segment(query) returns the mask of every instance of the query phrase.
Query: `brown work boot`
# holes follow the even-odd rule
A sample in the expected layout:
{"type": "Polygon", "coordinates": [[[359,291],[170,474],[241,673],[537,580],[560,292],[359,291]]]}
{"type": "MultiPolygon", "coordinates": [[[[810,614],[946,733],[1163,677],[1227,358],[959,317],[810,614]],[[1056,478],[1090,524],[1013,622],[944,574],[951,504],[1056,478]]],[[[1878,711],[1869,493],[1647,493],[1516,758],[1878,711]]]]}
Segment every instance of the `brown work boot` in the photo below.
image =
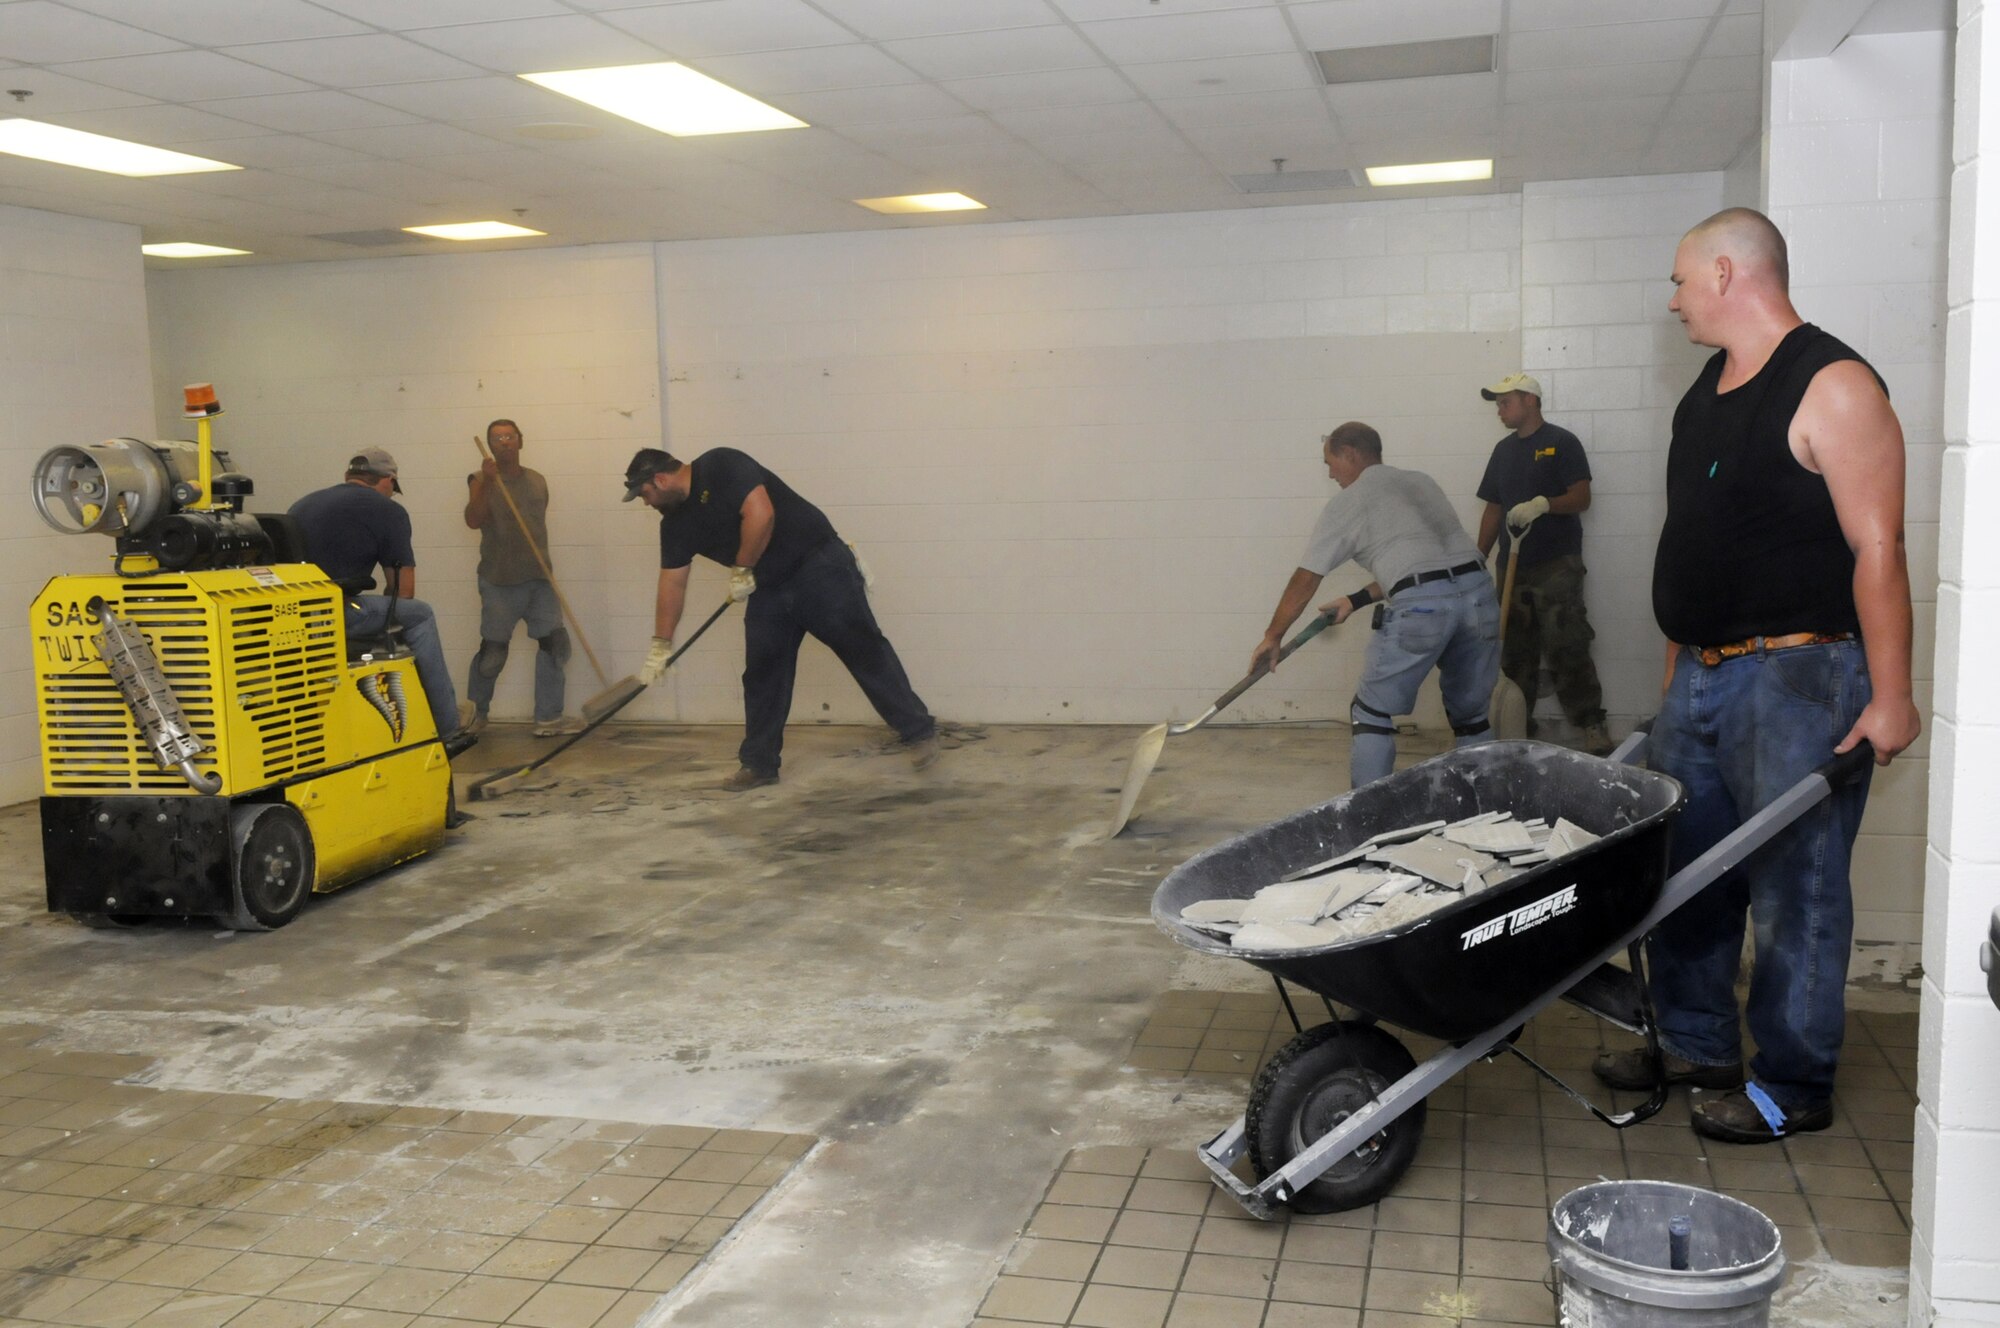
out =
{"type": "Polygon", "coordinates": [[[1709,1138],[1735,1143],[1751,1144],[1772,1142],[1789,1135],[1827,1129],[1833,1122],[1833,1109],[1830,1101],[1786,1109],[1772,1105],[1781,1123],[1776,1129],[1745,1092],[1735,1092],[1721,1098],[1699,1102],[1692,1110],[1692,1125],[1696,1133],[1709,1138]]]}
{"type": "Polygon", "coordinates": [[[909,753],[914,769],[920,771],[927,769],[939,759],[941,752],[938,736],[934,732],[928,736],[906,743],[906,748],[909,753]]]}
{"type": "Polygon", "coordinates": [[[1582,731],[1581,740],[1583,750],[1588,754],[1601,757],[1607,756],[1614,750],[1616,745],[1603,722],[1586,725],[1582,731]]]}
{"type": "MultiPolygon", "coordinates": [[[[1603,1053],[1594,1060],[1592,1070],[1597,1078],[1612,1088],[1633,1091],[1650,1091],[1656,1083],[1650,1057],[1643,1046],[1620,1051],[1603,1053]]],[[[1742,1065],[1700,1065],[1663,1050],[1664,1079],[1668,1085],[1683,1084],[1705,1089],[1720,1090],[1739,1088],[1745,1083],[1742,1065]]]]}
{"type": "Polygon", "coordinates": [[[721,782],[720,787],[727,792],[738,793],[765,786],[778,784],[780,777],[776,774],[760,774],[746,766],[739,768],[721,782]]]}

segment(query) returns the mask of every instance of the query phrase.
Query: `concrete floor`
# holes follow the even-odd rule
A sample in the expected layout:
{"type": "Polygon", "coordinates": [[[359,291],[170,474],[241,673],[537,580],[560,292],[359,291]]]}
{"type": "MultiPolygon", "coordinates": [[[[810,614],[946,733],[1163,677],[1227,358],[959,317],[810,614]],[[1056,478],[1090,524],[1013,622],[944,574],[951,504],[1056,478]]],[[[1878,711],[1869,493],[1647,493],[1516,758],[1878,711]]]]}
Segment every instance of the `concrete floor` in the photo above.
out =
{"type": "MultiPolygon", "coordinates": [[[[589,739],[549,767],[547,784],[483,804],[440,853],[314,905],[282,932],[238,936],[203,926],[96,932],[44,914],[34,805],[0,811],[0,852],[12,864],[0,894],[0,1019],[60,1029],[51,1047],[154,1056],[146,1081],[162,1087],[811,1134],[824,1141],[667,1301],[653,1323],[954,1326],[970,1322],[1064,1159],[1074,1148],[1191,1146],[1242,1111],[1242,1084],[1135,1072],[1124,1063],[1161,993],[1170,988],[1269,990],[1255,969],[1180,951],[1150,924],[1151,890],[1167,869],[1215,840],[1330,796],[1345,786],[1345,731],[1315,727],[1214,729],[1171,742],[1124,837],[1101,841],[1137,730],[1057,727],[976,731],[919,775],[871,729],[795,727],[783,784],[734,798],[712,788],[734,765],[735,730],[626,727],[589,739]]],[[[465,775],[503,766],[543,746],[503,725],[462,763],[465,775]]]]}

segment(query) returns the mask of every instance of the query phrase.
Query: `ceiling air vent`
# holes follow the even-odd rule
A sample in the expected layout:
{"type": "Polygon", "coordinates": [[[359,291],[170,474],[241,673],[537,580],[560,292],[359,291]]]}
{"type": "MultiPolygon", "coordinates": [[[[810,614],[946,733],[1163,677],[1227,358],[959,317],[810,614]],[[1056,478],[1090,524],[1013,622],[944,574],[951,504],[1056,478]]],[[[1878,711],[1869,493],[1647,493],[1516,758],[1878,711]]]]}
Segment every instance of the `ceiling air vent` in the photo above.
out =
{"type": "Polygon", "coordinates": [[[398,229],[376,229],[372,230],[316,234],[309,238],[359,247],[378,247],[410,244],[422,237],[413,237],[398,229]]]}
{"type": "Polygon", "coordinates": [[[1483,73],[1495,70],[1495,36],[1478,36],[1313,52],[1328,85],[1473,73],[1483,73]]]}
{"type": "Polygon", "coordinates": [[[1351,170],[1292,171],[1276,170],[1262,173],[1235,175],[1230,177],[1236,188],[1246,194],[1325,191],[1357,187],[1360,182],[1351,170]]]}

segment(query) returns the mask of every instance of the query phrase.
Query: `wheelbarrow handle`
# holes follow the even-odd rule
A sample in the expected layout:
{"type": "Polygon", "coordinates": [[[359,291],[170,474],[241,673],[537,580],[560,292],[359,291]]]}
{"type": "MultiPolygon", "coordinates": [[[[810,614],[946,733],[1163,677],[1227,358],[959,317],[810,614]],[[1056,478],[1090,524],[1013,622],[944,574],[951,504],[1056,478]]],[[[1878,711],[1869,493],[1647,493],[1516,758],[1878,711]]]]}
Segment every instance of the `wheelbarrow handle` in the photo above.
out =
{"type": "MultiPolygon", "coordinates": [[[[1324,614],[1317,616],[1281,647],[1278,659],[1281,662],[1333,623],[1331,616],[1324,614]]],[[[1227,707],[1270,671],[1269,670],[1251,672],[1217,699],[1211,709],[1215,712],[1227,707]]]]}

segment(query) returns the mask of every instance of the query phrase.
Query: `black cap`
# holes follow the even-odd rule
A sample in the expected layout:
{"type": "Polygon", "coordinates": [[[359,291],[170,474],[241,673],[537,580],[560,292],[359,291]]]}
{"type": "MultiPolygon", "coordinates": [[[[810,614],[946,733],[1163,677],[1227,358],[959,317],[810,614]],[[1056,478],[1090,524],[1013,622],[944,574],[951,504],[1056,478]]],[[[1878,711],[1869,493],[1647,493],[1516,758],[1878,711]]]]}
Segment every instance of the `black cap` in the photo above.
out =
{"type": "Polygon", "coordinates": [[[626,492],[622,501],[631,501],[639,496],[640,490],[647,481],[656,474],[673,469],[675,465],[674,457],[662,449],[645,448],[636,452],[627,467],[624,476],[626,492]]]}

